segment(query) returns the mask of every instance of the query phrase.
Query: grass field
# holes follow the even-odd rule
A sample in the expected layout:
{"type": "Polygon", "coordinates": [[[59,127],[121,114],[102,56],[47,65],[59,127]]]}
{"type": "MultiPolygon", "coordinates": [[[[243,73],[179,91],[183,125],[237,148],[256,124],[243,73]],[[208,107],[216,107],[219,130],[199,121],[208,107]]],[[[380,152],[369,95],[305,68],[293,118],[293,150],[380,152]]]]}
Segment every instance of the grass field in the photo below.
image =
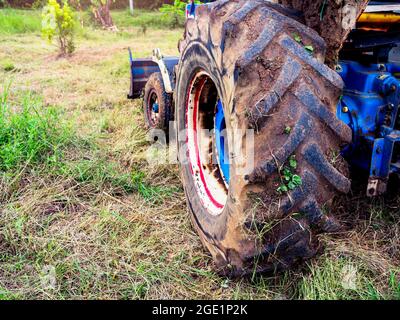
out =
{"type": "Polygon", "coordinates": [[[400,299],[400,227],[400,198],[395,195],[373,200],[366,200],[362,191],[335,200],[335,207],[350,231],[341,234],[321,237],[324,250],[320,256],[299,269],[275,275],[269,274],[234,280],[218,276],[209,255],[203,248],[188,219],[178,168],[174,165],[150,166],[146,160],[147,141],[140,101],[131,102],[126,99],[129,82],[128,46],[133,47],[135,57],[148,56],[155,45],[166,54],[177,54],[177,44],[183,30],[170,30],[161,20],[158,13],[140,12],[132,20],[126,12],[115,12],[114,17],[120,31],[115,33],[94,29],[86,19],[83,27],[79,27],[76,52],[69,58],[57,58],[56,48],[43,41],[40,36],[40,12],[34,11],[0,10],[0,299],[155,299],[159,298],[260,299],[400,299]]]}

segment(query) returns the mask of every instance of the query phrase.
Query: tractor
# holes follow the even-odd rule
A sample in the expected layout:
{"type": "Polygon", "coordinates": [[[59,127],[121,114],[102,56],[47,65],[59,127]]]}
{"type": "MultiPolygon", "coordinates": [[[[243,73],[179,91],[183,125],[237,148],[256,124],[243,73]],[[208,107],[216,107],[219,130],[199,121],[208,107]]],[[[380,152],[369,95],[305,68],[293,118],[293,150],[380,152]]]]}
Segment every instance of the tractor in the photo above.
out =
{"type": "Polygon", "coordinates": [[[388,182],[400,174],[400,26],[400,5],[398,1],[339,0],[281,0],[277,1],[221,0],[188,8],[192,15],[187,19],[183,39],[178,43],[180,57],[164,57],[157,48],[150,59],[133,59],[130,51],[131,79],[129,99],[142,98],[146,126],[150,129],[159,129],[169,132],[169,143],[175,143],[190,218],[204,246],[210,251],[219,272],[238,277],[253,272],[273,272],[291,268],[319,253],[318,235],[322,233],[337,233],[343,230],[342,222],[335,215],[334,196],[351,191],[351,172],[360,172],[365,175],[366,198],[381,196],[387,191],[388,182]]]}

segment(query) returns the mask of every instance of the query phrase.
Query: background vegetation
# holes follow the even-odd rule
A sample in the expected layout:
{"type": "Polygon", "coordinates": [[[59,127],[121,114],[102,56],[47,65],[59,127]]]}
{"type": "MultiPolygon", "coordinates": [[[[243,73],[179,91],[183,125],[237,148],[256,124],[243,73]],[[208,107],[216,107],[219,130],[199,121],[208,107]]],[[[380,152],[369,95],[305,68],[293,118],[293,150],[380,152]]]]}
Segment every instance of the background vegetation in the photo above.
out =
{"type": "MultiPolygon", "coordinates": [[[[152,10],[161,7],[162,4],[173,4],[174,0],[134,0],[134,4],[136,8],[143,9],[148,9],[152,10]]],[[[45,0],[0,0],[0,5],[5,4],[14,8],[30,8],[36,4],[47,1],[45,0]]],[[[127,0],[116,0],[112,5],[112,9],[126,9],[129,5],[127,0]]],[[[79,2],[83,8],[87,8],[91,5],[91,0],[79,0],[79,2]]],[[[78,2],[78,0],[71,0],[71,6],[78,2]]]]}
{"type": "Polygon", "coordinates": [[[168,19],[158,12],[137,11],[132,19],[126,10],[111,12],[120,32],[112,32],[96,29],[87,12],[78,17],[83,23],[77,23],[77,51],[69,57],[59,58],[55,48],[41,39],[40,11],[2,9],[0,15],[0,299],[106,299],[206,298],[211,299],[400,299],[399,263],[400,259],[399,197],[396,193],[374,200],[365,199],[364,191],[355,189],[353,194],[335,200],[336,213],[350,230],[341,234],[321,237],[322,255],[298,269],[279,274],[256,275],[252,277],[233,280],[217,275],[211,258],[203,248],[189,221],[177,166],[172,165],[150,166],[145,159],[148,144],[140,101],[127,101],[126,96],[129,84],[128,46],[132,48],[135,57],[147,57],[156,45],[167,55],[177,55],[177,43],[183,33],[182,29],[170,30],[168,19]]]}

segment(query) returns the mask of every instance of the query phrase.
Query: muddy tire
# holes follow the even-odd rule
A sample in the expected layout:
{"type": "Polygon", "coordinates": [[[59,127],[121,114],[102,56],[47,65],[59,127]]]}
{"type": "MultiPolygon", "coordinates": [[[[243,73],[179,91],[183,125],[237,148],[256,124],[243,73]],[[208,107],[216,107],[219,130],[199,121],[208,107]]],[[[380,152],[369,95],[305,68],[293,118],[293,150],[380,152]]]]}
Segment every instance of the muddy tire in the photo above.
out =
{"type": "Polygon", "coordinates": [[[143,108],[145,120],[146,127],[149,129],[159,129],[163,130],[168,134],[168,125],[170,120],[172,107],[172,95],[165,92],[164,84],[161,73],[152,73],[147,82],[144,90],[143,103],[143,108]]]}
{"type": "Polygon", "coordinates": [[[341,145],[351,142],[352,131],[335,117],[336,107],[344,85],[339,75],[324,64],[325,44],[318,34],[304,25],[282,7],[264,1],[224,0],[198,8],[196,19],[187,21],[185,35],[179,46],[181,56],[178,68],[175,111],[178,133],[178,147],[183,183],[192,222],[206,248],[210,251],[220,271],[232,275],[240,275],[255,271],[274,271],[288,268],[315,255],[318,250],[317,235],[322,232],[340,231],[341,226],[329,209],[332,198],[339,192],[348,192],[350,187],[347,164],[340,156],[341,145]],[[215,104],[222,103],[225,118],[230,160],[229,179],[225,198],[221,196],[221,175],[215,174],[202,159],[201,150],[196,153],[199,127],[195,127],[194,133],[186,133],[195,125],[207,129],[213,121],[204,119],[216,112],[215,104]],[[301,185],[288,192],[276,192],[284,180],[281,172],[291,159],[297,162],[295,174],[301,177],[301,185]],[[254,131],[254,143],[249,142],[250,133],[254,131]],[[250,162],[254,153],[254,165],[250,162]],[[312,47],[312,52],[305,50],[312,47]]]}

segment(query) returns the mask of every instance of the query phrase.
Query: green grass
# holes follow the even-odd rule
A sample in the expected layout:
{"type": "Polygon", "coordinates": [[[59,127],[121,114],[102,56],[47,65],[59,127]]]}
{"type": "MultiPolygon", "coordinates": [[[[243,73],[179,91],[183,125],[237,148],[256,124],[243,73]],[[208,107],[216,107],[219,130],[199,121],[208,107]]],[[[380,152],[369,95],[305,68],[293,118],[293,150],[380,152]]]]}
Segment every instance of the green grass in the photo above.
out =
{"type": "MultiPolygon", "coordinates": [[[[58,163],[53,163],[52,172],[53,176],[63,176],[67,179],[73,179],[74,182],[83,186],[90,186],[97,192],[101,192],[105,191],[111,195],[131,194],[133,193],[137,194],[150,205],[160,204],[183,191],[180,187],[174,186],[154,185],[149,182],[151,179],[139,168],[133,168],[129,171],[125,170],[120,164],[111,159],[107,159],[106,156],[98,151],[98,146],[92,145],[91,150],[85,152],[84,159],[77,159],[73,160],[65,159],[59,159],[58,163]]],[[[74,152],[79,152],[79,150],[74,150],[74,152]]]]}
{"type": "MultiPolygon", "coordinates": [[[[129,10],[124,10],[116,11],[112,12],[112,16],[114,21],[118,28],[129,28],[136,27],[148,29],[148,28],[165,29],[170,29],[174,24],[174,19],[170,16],[164,14],[158,11],[152,11],[136,9],[133,16],[131,16],[129,10]]],[[[180,22],[180,26],[183,26],[184,22],[184,18],[180,22]]]]}
{"type": "Polygon", "coordinates": [[[299,284],[299,298],[309,300],[367,300],[400,299],[399,295],[400,281],[398,277],[398,273],[393,271],[388,274],[383,276],[387,284],[386,288],[377,286],[377,278],[382,276],[371,271],[364,263],[347,258],[330,258],[326,257],[321,259],[316,263],[309,264],[310,275],[303,277],[299,284]]]}
{"type": "Polygon", "coordinates": [[[129,174],[127,173],[123,173],[123,170],[115,163],[111,161],[107,161],[104,156],[94,153],[90,154],[90,159],[80,159],[76,161],[68,161],[64,163],[59,163],[58,166],[57,174],[72,178],[78,183],[83,184],[90,184],[94,186],[99,190],[113,190],[113,192],[124,192],[129,193],[134,191],[135,187],[129,174]]]}
{"type": "Polygon", "coordinates": [[[377,297],[381,297],[376,288],[370,283],[369,278],[362,270],[359,270],[359,265],[345,259],[339,259],[327,259],[321,260],[318,264],[310,265],[310,275],[303,278],[299,285],[300,297],[307,300],[341,300],[360,299],[364,297],[371,298],[370,292],[372,291],[377,293],[377,297]]]}
{"type": "Polygon", "coordinates": [[[41,99],[28,93],[24,95],[17,104],[12,104],[9,100],[9,92],[10,86],[5,86],[0,97],[0,171],[7,172],[9,171],[14,172],[27,165],[34,165],[44,161],[56,161],[60,151],[70,140],[71,136],[69,130],[65,127],[60,126],[60,122],[59,115],[56,109],[51,107],[44,107],[41,99]]]}
{"type": "Polygon", "coordinates": [[[7,9],[0,9],[0,34],[15,34],[32,33],[36,33],[40,32],[41,28],[41,16],[40,11],[30,10],[21,10],[11,9],[5,8],[7,9]]]}
{"type": "Polygon", "coordinates": [[[391,298],[393,299],[400,300],[400,288],[399,271],[391,271],[389,281],[389,287],[391,291],[391,298]]]}
{"type": "MultiPolygon", "coordinates": [[[[4,9],[0,9],[0,34],[6,35],[30,33],[41,33],[41,14],[40,10],[23,10],[6,8],[4,9]]],[[[140,28],[143,32],[150,28],[164,29],[162,28],[170,29],[174,22],[172,18],[157,11],[152,11],[136,9],[134,16],[130,15],[129,10],[112,11],[112,15],[114,22],[119,29],[140,28]]],[[[77,12],[77,19],[82,20],[87,27],[95,26],[89,11],[77,12]]],[[[84,36],[88,36],[89,33],[82,29],[78,22],[77,27],[78,35],[84,36]]],[[[184,21],[181,21],[182,26],[184,21]]]]}
{"type": "Polygon", "coordinates": [[[18,296],[11,293],[7,290],[3,289],[0,285],[0,301],[5,300],[14,300],[18,299],[18,296]]]}
{"type": "Polygon", "coordinates": [[[180,191],[178,187],[154,186],[146,182],[146,174],[139,169],[134,169],[130,172],[125,172],[118,163],[106,159],[105,155],[98,152],[98,146],[89,140],[81,142],[87,145],[82,147],[73,134],[73,130],[60,120],[60,115],[55,108],[51,107],[44,108],[42,99],[29,93],[23,94],[16,106],[9,102],[10,87],[6,85],[0,98],[0,171],[6,173],[18,171],[22,168],[45,165],[47,172],[56,175],[74,179],[77,183],[93,185],[99,190],[107,190],[111,194],[123,192],[128,193],[137,192],[147,201],[155,203],[180,191]],[[69,147],[79,148],[73,152],[88,149],[84,153],[84,159],[71,160],[64,154],[69,147]]]}
{"type": "Polygon", "coordinates": [[[137,191],[143,198],[149,202],[156,203],[162,203],[164,199],[168,197],[172,197],[183,190],[179,187],[173,186],[161,186],[153,185],[147,181],[145,181],[147,175],[142,171],[138,170],[138,171],[134,170],[132,173],[132,181],[134,186],[137,191]]]}

